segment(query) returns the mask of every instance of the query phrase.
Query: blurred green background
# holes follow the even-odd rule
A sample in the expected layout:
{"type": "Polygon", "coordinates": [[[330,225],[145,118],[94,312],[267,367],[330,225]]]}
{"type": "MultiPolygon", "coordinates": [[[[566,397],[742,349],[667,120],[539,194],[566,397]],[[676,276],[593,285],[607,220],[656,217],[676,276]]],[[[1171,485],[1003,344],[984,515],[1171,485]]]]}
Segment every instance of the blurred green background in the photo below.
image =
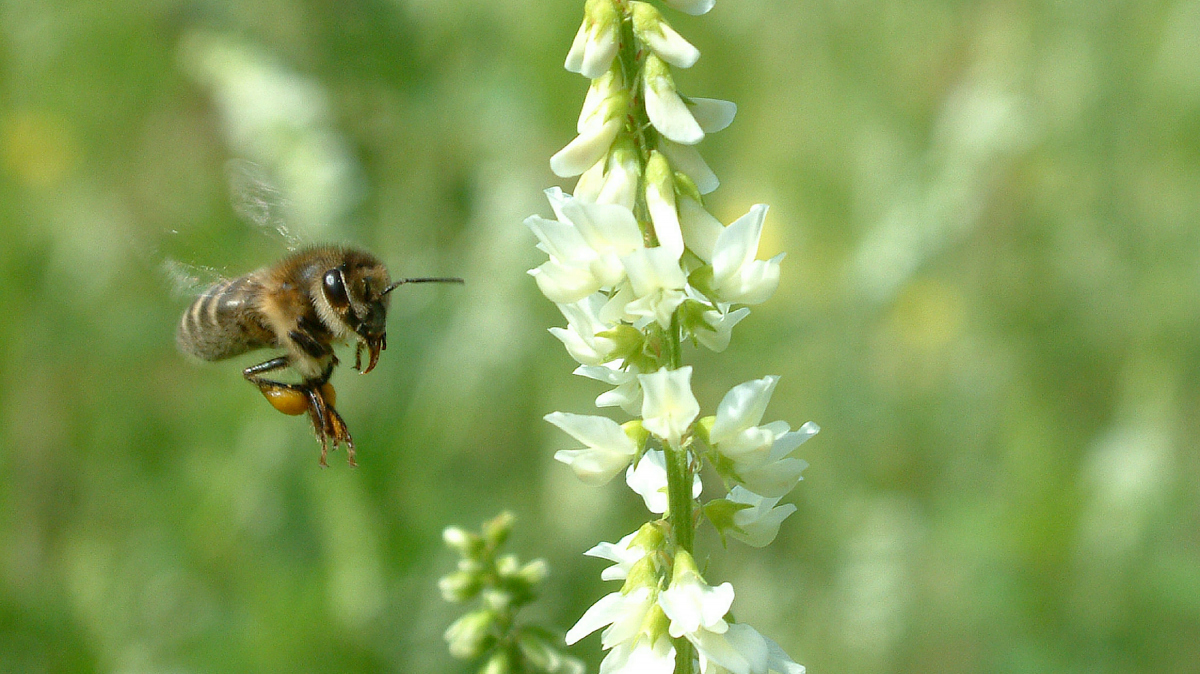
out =
{"type": "MultiPolygon", "coordinates": [[[[569,374],[575,365],[545,328],[565,322],[524,272],[543,259],[522,219],[549,211],[540,190],[558,184],[547,158],[570,140],[587,82],[560,67],[582,13],[582,2],[346,1],[4,0],[0,19],[0,672],[466,672],[448,656],[440,634],[456,614],[433,585],[454,563],[438,537],[446,524],[476,525],[505,507],[519,515],[514,550],[550,561],[553,573],[532,617],[565,631],[598,596],[615,588],[581,552],[600,540],[615,541],[647,519],[639,499],[619,483],[587,488],[550,457],[573,442],[540,419],[551,410],[589,413],[599,385],[569,374]],[[292,231],[309,240],[354,242],[377,252],[398,275],[463,275],[467,286],[414,287],[395,294],[389,349],[369,377],[338,371],[339,405],[360,448],[357,471],[337,452],[322,471],[307,422],[275,413],[237,371],[254,360],[196,366],[174,351],[175,322],[187,303],[162,272],[165,263],[237,275],[281,256],[285,244],[236,216],[225,164],[247,158],[272,172],[292,231]]],[[[711,581],[733,581],[736,612],[815,672],[1197,672],[1200,650],[1200,150],[1200,2],[721,0],[707,17],[667,16],[704,56],[677,78],[684,93],[734,100],[740,108],[734,125],[700,145],[723,184],[707,203],[727,223],[759,201],[771,204],[761,256],[787,251],[780,291],[738,327],[730,350],[718,356],[688,350],[698,398],[708,414],[732,385],[771,373],[783,375],[766,420],[817,421],[824,431],[803,448],[807,479],[787,498],[800,508],[764,551],[701,536],[711,581]]],[[[595,636],[570,650],[595,668],[601,654],[595,636]]]]}

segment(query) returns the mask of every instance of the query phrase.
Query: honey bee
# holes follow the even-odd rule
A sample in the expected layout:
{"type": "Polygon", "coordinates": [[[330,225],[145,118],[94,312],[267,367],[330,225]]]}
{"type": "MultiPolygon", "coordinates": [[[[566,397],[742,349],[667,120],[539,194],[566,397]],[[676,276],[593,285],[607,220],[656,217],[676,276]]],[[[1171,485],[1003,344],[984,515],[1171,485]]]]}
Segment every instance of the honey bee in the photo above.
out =
{"type": "Polygon", "coordinates": [[[354,247],[322,246],[296,251],[275,264],[235,278],[218,281],[197,297],[183,314],[177,329],[177,346],[183,353],[208,361],[218,361],[261,348],[282,349],[284,354],[243,369],[243,375],[281,412],[298,415],[307,412],[321,447],[320,464],[325,467],[329,444],[346,446],[350,466],[356,465],[354,443],[345,422],[334,407],[335,393],[329,379],[339,362],[333,345],[351,341],[355,342],[355,369],[366,375],[376,366],[381,352],[387,348],[386,319],[392,290],[407,283],[463,283],[462,278],[440,277],[408,278],[392,281],[385,265],[376,256],[354,247]],[[264,376],[290,367],[299,377],[299,383],[285,383],[264,376]],[[365,369],[362,360],[364,349],[368,355],[365,369]]]}

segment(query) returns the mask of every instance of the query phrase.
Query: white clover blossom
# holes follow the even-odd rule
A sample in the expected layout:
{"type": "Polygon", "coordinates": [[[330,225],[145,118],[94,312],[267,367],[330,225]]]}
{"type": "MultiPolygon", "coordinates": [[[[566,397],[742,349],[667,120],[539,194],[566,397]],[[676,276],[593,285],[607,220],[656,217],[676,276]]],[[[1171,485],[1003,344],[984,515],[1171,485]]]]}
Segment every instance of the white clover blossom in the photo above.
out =
{"type": "Polygon", "coordinates": [[[614,0],[588,0],[585,4],[585,15],[568,53],[564,66],[568,71],[578,73],[591,79],[599,78],[608,69],[618,50],[617,33],[620,21],[620,14],[614,0]]]}
{"type": "Polygon", "coordinates": [[[642,416],[644,428],[665,441],[672,447],[678,447],[682,437],[699,413],[700,408],[691,390],[692,366],[687,366],[674,370],[669,370],[664,367],[654,373],[637,375],[643,392],[642,416]]]}
{"type": "MultiPolygon", "coordinates": [[[[660,450],[649,450],[635,463],[626,468],[626,482],[630,489],[642,497],[647,508],[651,512],[658,514],[666,513],[669,507],[668,482],[665,454],[660,450]]],[[[697,498],[701,495],[703,486],[699,475],[694,473],[693,480],[692,498],[697,498]]]]}
{"type": "Polygon", "coordinates": [[[554,412],[545,416],[545,420],[557,426],[585,445],[583,449],[558,451],[554,454],[555,459],[570,466],[579,478],[587,484],[600,485],[607,483],[630,463],[638,451],[638,446],[620,425],[605,417],[554,412]]]}
{"type": "Polygon", "coordinates": [[[668,630],[672,637],[685,637],[694,644],[701,658],[702,671],[707,671],[707,662],[712,662],[738,674],[756,674],[766,671],[769,654],[765,639],[748,626],[726,622],[724,616],[729,612],[734,596],[733,586],[727,582],[715,587],[707,584],[699,573],[691,556],[685,551],[677,551],[671,584],[658,596],[658,603],[670,622],[668,630]]]}
{"type": "Polygon", "coordinates": [[[735,479],[751,491],[766,497],[780,497],[792,490],[802,478],[802,472],[809,464],[805,461],[791,456],[797,447],[817,433],[819,429],[815,424],[809,422],[796,431],[783,434],[777,438],[765,460],[757,465],[747,465],[734,461],[735,479]]]}
{"type": "Polygon", "coordinates": [[[717,414],[708,432],[708,439],[713,448],[731,461],[734,473],[732,477],[754,493],[770,498],[781,497],[793,488],[800,479],[807,462],[790,456],[798,447],[819,431],[819,427],[810,421],[794,432],[786,422],[780,421],[759,426],[778,380],[775,375],[737,385],[729,391],[718,406],[717,414]]]}
{"type": "Polygon", "coordinates": [[[782,521],[796,511],[796,506],[791,504],[776,506],[780,497],[768,498],[759,495],[739,485],[734,487],[726,498],[732,502],[751,506],[737,511],[733,516],[734,528],[728,531],[731,536],[753,547],[766,547],[776,538],[782,521]]]}
{"type": "Polygon", "coordinates": [[[712,288],[720,301],[729,303],[752,304],[762,303],[774,293],[779,281],[779,266],[784,254],[780,254],[767,261],[755,260],[767,207],[760,203],[752,208],[749,212],[721,231],[714,246],[712,263],[713,271],[712,288]]]}

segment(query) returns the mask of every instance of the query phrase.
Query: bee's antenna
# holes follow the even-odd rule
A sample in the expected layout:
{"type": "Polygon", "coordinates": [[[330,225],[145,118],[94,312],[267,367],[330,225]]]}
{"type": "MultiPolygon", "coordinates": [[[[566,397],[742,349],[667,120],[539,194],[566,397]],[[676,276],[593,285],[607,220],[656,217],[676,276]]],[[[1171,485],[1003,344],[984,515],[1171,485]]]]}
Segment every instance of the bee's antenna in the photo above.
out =
{"type": "Polygon", "coordinates": [[[384,289],[380,294],[381,297],[386,295],[401,285],[408,283],[456,283],[461,284],[465,283],[462,278],[454,277],[422,277],[418,278],[407,278],[396,281],[384,289]]]}

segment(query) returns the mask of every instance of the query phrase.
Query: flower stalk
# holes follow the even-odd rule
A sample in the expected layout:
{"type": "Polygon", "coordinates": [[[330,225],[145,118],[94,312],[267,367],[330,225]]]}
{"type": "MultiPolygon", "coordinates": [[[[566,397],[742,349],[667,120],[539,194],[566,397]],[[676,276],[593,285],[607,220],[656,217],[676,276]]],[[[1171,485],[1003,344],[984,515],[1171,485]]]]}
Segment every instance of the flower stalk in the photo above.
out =
{"type": "MultiPolygon", "coordinates": [[[[570,644],[603,627],[604,672],[732,672],[736,674],[799,674],[804,671],[776,645],[747,625],[726,621],[735,593],[729,582],[710,587],[694,563],[696,528],[706,520],[722,535],[759,547],[770,543],[795,507],[776,503],[800,481],[805,462],[793,454],[818,429],[810,423],[793,432],[785,421],[759,425],[777,378],[769,377],[733,387],[712,415],[704,416],[692,392],[693,368],[683,363],[686,343],[720,352],[730,344],[733,328],[776,290],[783,255],[757,260],[767,206],[758,205],[727,226],[705,210],[704,200],[720,183],[694,146],[732,123],[737,107],[728,101],[685,96],[678,91],[671,69],[695,65],[701,53],[673,28],[657,6],[638,0],[585,0],[583,21],[568,54],[566,68],[591,79],[574,139],[551,158],[551,168],[562,178],[579,177],[573,196],[556,188],[546,191],[556,219],[533,216],[525,220],[549,258],[531,272],[544,295],[557,304],[568,325],[550,329],[580,366],[575,373],[614,386],[596,399],[597,407],[617,407],[635,418],[622,424],[608,417],[554,412],[545,418],[585,446],[554,454],[589,485],[605,485],[624,469],[627,483],[659,517],[615,544],[602,543],[586,553],[616,562],[601,577],[625,582],[621,590],[599,600],[566,635],[570,644]],[[707,462],[721,479],[724,496],[700,505],[703,488],[698,472],[707,462]]],[[[708,12],[714,0],[666,0],[666,5],[696,16],[708,12]]]]}

